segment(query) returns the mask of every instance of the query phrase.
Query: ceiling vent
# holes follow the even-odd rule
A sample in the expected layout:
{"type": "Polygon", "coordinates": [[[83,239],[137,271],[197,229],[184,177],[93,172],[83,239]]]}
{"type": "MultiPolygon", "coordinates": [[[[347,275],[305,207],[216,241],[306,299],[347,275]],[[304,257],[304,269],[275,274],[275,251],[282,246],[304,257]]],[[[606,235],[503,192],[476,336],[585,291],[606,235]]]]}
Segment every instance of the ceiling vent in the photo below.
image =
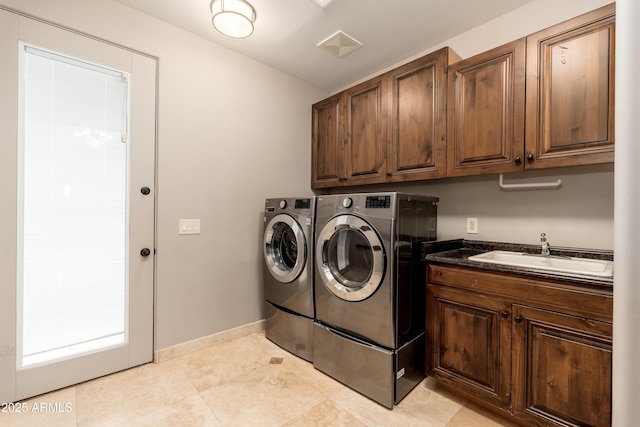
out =
{"type": "Polygon", "coordinates": [[[340,58],[344,57],[363,46],[363,44],[352,37],[341,31],[338,31],[330,36],[316,45],[322,48],[328,52],[340,58]]]}
{"type": "Polygon", "coordinates": [[[313,1],[321,7],[324,8],[333,0],[311,0],[313,1]]]}

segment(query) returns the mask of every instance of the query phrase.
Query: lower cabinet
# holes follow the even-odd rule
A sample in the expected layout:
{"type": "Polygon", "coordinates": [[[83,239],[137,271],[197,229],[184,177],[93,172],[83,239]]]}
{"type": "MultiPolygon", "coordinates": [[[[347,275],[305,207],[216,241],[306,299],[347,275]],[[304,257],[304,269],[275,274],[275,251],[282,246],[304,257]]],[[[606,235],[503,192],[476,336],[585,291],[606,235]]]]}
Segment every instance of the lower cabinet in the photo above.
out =
{"type": "Polygon", "coordinates": [[[611,426],[612,324],[546,311],[514,304],[512,345],[513,351],[513,385],[522,385],[513,388],[513,413],[533,424],[551,425],[611,426]]]}
{"type": "Polygon", "coordinates": [[[510,305],[502,300],[477,296],[472,293],[458,291],[442,287],[429,286],[429,302],[427,311],[430,315],[427,325],[428,340],[432,343],[431,351],[426,352],[427,365],[432,367],[431,375],[435,375],[443,382],[453,385],[469,394],[506,409],[510,408],[511,370],[511,323],[509,317],[510,305]]]}
{"type": "Polygon", "coordinates": [[[476,271],[468,268],[433,265],[428,269],[426,362],[427,374],[436,378],[440,384],[523,424],[537,426],[611,426],[612,366],[612,290],[593,289],[547,280],[534,280],[520,276],[476,271]]]}

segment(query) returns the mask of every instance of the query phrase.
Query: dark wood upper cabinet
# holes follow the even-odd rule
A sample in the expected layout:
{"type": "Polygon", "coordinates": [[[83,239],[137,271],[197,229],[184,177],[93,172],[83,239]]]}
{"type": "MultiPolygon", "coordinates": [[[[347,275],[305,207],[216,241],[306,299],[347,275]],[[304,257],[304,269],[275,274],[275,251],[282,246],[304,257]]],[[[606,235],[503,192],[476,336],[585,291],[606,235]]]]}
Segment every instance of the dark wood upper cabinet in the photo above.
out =
{"type": "Polygon", "coordinates": [[[446,86],[447,67],[453,61],[459,60],[459,56],[449,48],[443,48],[425,56],[345,90],[312,106],[312,188],[321,188],[436,178],[446,176],[446,86]]]}
{"type": "Polygon", "coordinates": [[[391,91],[391,105],[388,154],[388,170],[389,180],[394,181],[414,180],[436,178],[446,176],[446,157],[447,131],[446,122],[447,100],[447,71],[449,64],[460,60],[459,56],[449,48],[444,48],[395,69],[387,74],[391,91]]]}
{"type": "Polygon", "coordinates": [[[370,184],[386,181],[386,118],[388,110],[386,104],[386,82],[381,76],[362,83],[312,105],[312,188],[325,188],[351,185],[370,184]]]}
{"type": "Polygon", "coordinates": [[[343,145],[341,123],[342,108],[341,97],[338,95],[326,99],[312,106],[312,149],[311,153],[312,161],[312,187],[331,187],[339,185],[342,174],[340,161],[343,145]]]}
{"type": "Polygon", "coordinates": [[[507,172],[614,162],[615,4],[611,4],[512,42],[464,60],[447,46],[313,105],[312,160],[312,188],[321,188],[507,172]]]}
{"type": "Polygon", "coordinates": [[[526,44],[523,38],[459,62],[450,66],[448,76],[448,119],[447,176],[458,176],[519,171],[523,169],[525,107],[525,66],[526,44]]]}
{"type": "Polygon", "coordinates": [[[527,169],[532,169],[613,162],[614,158],[614,88],[615,66],[615,4],[611,4],[531,35],[527,37],[526,114],[526,144],[527,169]]]}
{"type": "Polygon", "coordinates": [[[448,86],[447,176],[473,175],[614,162],[614,145],[615,5],[609,5],[510,43],[456,63],[449,67],[448,86]]]}
{"type": "Polygon", "coordinates": [[[384,182],[386,173],[386,118],[387,114],[386,97],[386,83],[383,77],[377,77],[348,89],[343,94],[344,101],[345,149],[343,160],[344,172],[342,185],[357,185],[384,182]]]}

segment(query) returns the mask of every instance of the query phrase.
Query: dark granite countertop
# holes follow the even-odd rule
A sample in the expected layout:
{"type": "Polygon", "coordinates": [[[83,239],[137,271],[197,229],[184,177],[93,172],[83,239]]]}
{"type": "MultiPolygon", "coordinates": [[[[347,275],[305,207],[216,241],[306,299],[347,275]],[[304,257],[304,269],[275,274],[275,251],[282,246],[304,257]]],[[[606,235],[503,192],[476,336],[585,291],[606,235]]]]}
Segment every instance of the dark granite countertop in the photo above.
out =
{"type": "MultiPolygon", "coordinates": [[[[538,278],[558,280],[586,285],[612,287],[614,278],[574,274],[560,273],[549,271],[472,261],[468,257],[495,250],[531,253],[540,253],[540,245],[513,244],[496,242],[491,242],[457,239],[444,241],[427,242],[423,243],[422,254],[427,263],[442,264],[474,268],[481,270],[516,274],[538,278]]],[[[551,247],[552,254],[555,255],[596,259],[613,261],[613,251],[607,250],[600,250],[558,247],[551,247]]]]}

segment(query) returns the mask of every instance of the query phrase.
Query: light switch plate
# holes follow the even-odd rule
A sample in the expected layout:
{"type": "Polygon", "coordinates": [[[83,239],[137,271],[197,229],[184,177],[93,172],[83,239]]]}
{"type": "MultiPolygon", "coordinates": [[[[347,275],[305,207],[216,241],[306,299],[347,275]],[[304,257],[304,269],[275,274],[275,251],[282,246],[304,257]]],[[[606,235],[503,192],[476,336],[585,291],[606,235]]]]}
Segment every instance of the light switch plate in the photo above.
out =
{"type": "Polygon", "coordinates": [[[179,234],[183,235],[184,234],[200,234],[200,219],[179,219],[179,234]]]}

